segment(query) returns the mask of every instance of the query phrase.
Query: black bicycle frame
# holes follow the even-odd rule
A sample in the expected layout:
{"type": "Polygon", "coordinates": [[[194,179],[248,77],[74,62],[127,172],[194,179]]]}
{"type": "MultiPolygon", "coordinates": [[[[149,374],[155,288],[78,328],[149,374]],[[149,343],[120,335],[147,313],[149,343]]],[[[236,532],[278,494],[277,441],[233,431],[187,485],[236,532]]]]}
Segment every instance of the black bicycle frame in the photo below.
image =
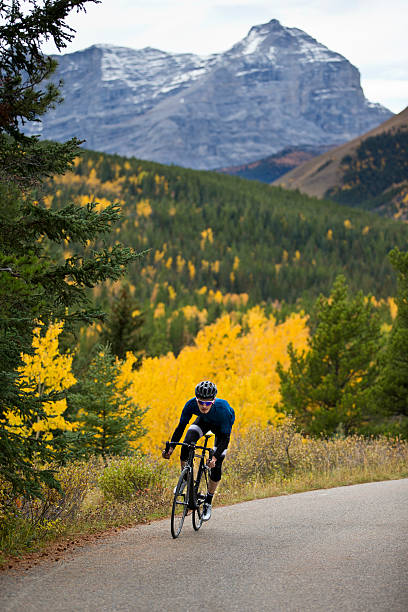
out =
{"type": "Polygon", "coordinates": [[[197,509],[198,505],[197,495],[198,491],[198,487],[203,473],[205,474],[206,469],[205,462],[205,454],[207,451],[209,455],[209,459],[211,459],[213,454],[213,449],[207,447],[208,441],[212,434],[206,434],[205,439],[204,446],[200,446],[190,443],[176,443],[166,442],[166,451],[167,453],[171,446],[186,446],[189,450],[188,458],[185,467],[188,467],[190,473],[187,482],[189,498],[188,499],[188,508],[192,510],[197,509]],[[200,458],[196,479],[194,479],[194,458],[200,458]],[[197,454],[195,450],[202,450],[202,454],[197,454]]]}

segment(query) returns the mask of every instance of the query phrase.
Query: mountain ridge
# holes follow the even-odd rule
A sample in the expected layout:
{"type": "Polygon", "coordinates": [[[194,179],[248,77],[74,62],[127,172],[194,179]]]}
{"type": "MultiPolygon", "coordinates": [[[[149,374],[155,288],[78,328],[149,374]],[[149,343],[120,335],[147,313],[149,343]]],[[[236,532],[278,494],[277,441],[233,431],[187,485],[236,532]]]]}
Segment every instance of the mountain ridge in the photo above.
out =
{"type": "Polygon", "coordinates": [[[250,180],[256,180],[270,184],[293,169],[327,151],[330,147],[323,146],[319,147],[311,147],[306,146],[302,147],[288,147],[272,155],[262,159],[253,161],[246,164],[221,168],[215,171],[225,174],[229,174],[250,180]]]}
{"type": "MultiPolygon", "coordinates": [[[[391,115],[390,110],[367,101],[361,88],[359,71],[342,56],[330,50],[301,30],[283,26],[275,19],[268,23],[252,27],[246,37],[222,53],[199,56],[191,53],[173,54],[149,47],[139,50],[102,44],[58,57],[59,67],[53,79],[64,81],[65,102],[47,114],[42,122],[42,137],[63,141],[77,134],[86,139],[86,148],[200,169],[211,169],[245,163],[268,156],[289,146],[339,144],[376,125],[391,115]]],[[[29,133],[38,133],[38,124],[27,127],[29,133]]]]}

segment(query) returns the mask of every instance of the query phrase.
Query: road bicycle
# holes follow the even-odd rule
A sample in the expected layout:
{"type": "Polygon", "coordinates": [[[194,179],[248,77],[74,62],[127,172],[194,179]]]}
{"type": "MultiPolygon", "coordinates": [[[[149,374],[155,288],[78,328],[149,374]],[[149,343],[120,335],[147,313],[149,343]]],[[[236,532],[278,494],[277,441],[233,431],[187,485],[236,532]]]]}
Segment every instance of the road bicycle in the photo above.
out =
{"type": "MultiPolygon", "coordinates": [[[[181,473],[175,489],[174,494],[171,517],[171,533],[173,538],[177,538],[180,535],[188,510],[192,510],[192,522],[194,530],[198,531],[203,523],[204,503],[207,491],[208,483],[208,475],[209,469],[207,465],[206,454],[208,452],[208,459],[212,459],[213,449],[208,447],[208,440],[214,434],[206,434],[203,447],[195,444],[184,443],[171,444],[171,446],[186,446],[188,449],[188,459],[181,473]]],[[[170,442],[166,442],[166,453],[170,447],[170,442]]]]}

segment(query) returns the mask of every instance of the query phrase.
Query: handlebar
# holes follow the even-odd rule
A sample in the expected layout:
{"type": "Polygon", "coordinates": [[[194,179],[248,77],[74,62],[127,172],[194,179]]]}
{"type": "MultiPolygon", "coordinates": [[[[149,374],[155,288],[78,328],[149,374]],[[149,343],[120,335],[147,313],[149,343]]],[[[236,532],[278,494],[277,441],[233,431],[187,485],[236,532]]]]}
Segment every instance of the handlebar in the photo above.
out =
{"type": "Polygon", "coordinates": [[[187,443],[183,442],[171,443],[170,441],[166,441],[165,450],[166,453],[168,453],[170,449],[171,445],[174,449],[177,445],[181,446],[185,446],[189,448],[194,448],[194,450],[198,449],[208,453],[210,460],[212,457],[214,452],[213,449],[206,446],[200,446],[193,443],[187,443]]]}
{"type": "Polygon", "coordinates": [[[181,446],[186,446],[190,448],[192,447],[196,449],[199,449],[210,452],[214,451],[211,448],[197,445],[193,443],[188,443],[182,442],[172,443],[168,441],[167,440],[165,449],[167,453],[168,452],[170,448],[170,446],[174,447],[178,445],[181,446]]]}

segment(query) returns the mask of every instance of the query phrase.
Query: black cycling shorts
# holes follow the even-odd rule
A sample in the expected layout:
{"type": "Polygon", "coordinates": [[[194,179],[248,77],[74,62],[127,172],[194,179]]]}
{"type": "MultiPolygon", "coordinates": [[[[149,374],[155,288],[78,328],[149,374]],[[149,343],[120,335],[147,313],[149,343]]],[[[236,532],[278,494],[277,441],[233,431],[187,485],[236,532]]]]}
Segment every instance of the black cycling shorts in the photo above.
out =
{"type": "MultiPolygon", "coordinates": [[[[185,443],[195,443],[211,429],[208,424],[204,423],[200,416],[190,425],[187,431],[184,440],[185,443]]],[[[221,480],[222,468],[222,464],[226,453],[226,449],[222,454],[220,458],[217,459],[215,467],[210,470],[210,477],[213,482],[218,482],[221,480]]],[[[187,461],[188,457],[188,448],[182,445],[181,450],[180,457],[182,461],[187,461]]],[[[215,435],[214,452],[217,447],[217,435],[214,431],[215,435]]]]}

